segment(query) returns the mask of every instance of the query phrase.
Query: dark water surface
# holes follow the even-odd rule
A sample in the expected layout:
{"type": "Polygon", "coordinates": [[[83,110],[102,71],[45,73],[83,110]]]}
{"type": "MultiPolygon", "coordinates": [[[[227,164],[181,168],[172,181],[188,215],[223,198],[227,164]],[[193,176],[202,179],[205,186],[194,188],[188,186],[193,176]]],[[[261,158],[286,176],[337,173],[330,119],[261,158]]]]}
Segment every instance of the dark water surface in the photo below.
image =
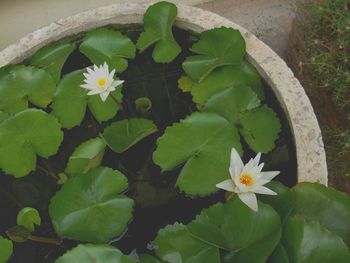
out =
{"type": "MultiPolygon", "coordinates": [[[[138,116],[134,106],[134,99],[141,97],[149,97],[154,105],[148,117],[153,119],[159,129],[158,133],[148,137],[124,153],[119,155],[107,149],[103,165],[118,169],[128,176],[130,189],[125,193],[136,201],[134,217],[123,236],[110,242],[127,254],[136,249],[140,252],[147,251],[158,230],[166,225],[176,222],[188,223],[204,208],[224,199],[223,192],[204,198],[198,198],[194,199],[181,194],[174,186],[181,167],[176,170],[162,174],[157,166],[151,160],[157,138],[168,125],[183,118],[196,110],[189,94],[182,93],[178,88],[177,81],[183,73],[181,65],[185,57],[189,55],[189,48],[197,38],[180,29],[174,29],[175,37],[182,46],[183,51],[173,63],[163,65],[154,63],[151,57],[151,51],[147,51],[142,54],[138,54],[135,60],[130,60],[128,70],[119,76],[126,82],[123,88],[124,98],[123,102],[125,110],[118,113],[115,119],[98,126],[88,111],[83,122],[80,126],[65,132],[65,138],[58,154],[47,161],[39,158],[38,164],[57,173],[62,172],[71,153],[82,142],[97,135],[106,126],[113,121],[127,117],[134,117],[138,116]]],[[[46,237],[56,237],[48,215],[48,206],[51,198],[59,188],[54,180],[38,170],[21,179],[16,179],[11,176],[0,174],[0,235],[6,236],[5,230],[14,225],[16,221],[16,215],[21,207],[30,206],[37,208],[43,220],[42,225],[35,231],[34,235],[46,237]]],[[[267,163],[266,170],[280,170],[281,174],[277,179],[290,186],[296,184],[296,161],[294,144],[287,120],[271,89],[265,84],[266,103],[276,111],[282,123],[282,130],[276,144],[276,148],[270,153],[262,156],[262,160],[267,163]]],[[[64,240],[61,246],[37,244],[31,241],[14,244],[14,255],[9,263],[48,263],[53,261],[67,250],[75,246],[78,242],[64,240]]],[[[76,50],[68,59],[63,69],[62,74],[91,65],[88,59],[76,50]]],[[[123,30],[131,39],[136,40],[140,29],[123,30]]],[[[243,143],[245,154],[243,159],[247,160],[256,154],[243,143]]]]}

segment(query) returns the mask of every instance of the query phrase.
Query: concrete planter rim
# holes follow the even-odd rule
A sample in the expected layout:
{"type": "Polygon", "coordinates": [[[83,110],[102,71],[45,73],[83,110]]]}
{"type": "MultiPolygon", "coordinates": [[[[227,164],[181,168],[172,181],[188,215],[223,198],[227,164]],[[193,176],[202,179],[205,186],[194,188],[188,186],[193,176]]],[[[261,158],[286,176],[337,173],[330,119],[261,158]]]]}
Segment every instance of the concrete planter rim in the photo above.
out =
{"type": "MultiPolygon", "coordinates": [[[[176,23],[178,27],[198,33],[204,30],[222,26],[231,27],[240,30],[246,41],[247,47],[247,59],[253,64],[264,79],[273,90],[287,117],[294,138],[297,160],[297,174],[298,182],[315,182],[327,185],[327,167],[324,147],[321,132],[311,104],[303,88],[286,64],[275,52],[251,33],[245,29],[231,21],[218,15],[198,8],[177,4],[178,12],[176,23]]],[[[137,3],[121,3],[89,10],[61,19],[31,33],[22,38],[15,43],[0,51],[0,67],[10,64],[18,63],[29,57],[42,47],[61,38],[99,27],[111,24],[125,25],[142,23],[143,15],[150,3],[141,4],[137,3]]]]}

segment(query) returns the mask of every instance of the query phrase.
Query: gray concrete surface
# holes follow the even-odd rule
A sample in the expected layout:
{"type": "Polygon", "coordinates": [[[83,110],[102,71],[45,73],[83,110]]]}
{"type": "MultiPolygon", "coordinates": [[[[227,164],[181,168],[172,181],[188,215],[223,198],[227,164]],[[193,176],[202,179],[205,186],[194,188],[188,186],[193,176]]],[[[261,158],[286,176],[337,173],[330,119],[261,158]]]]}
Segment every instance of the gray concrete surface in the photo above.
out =
{"type": "MultiPolygon", "coordinates": [[[[173,1],[192,5],[200,3],[207,2],[209,3],[199,4],[198,7],[214,12],[225,17],[246,28],[270,46],[283,58],[291,22],[294,16],[294,12],[295,0],[175,0],[173,1]]],[[[131,1],[119,0],[0,0],[0,50],[13,43],[25,35],[58,19],[89,9],[120,2],[145,2],[145,0],[135,0],[131,1]]]]}

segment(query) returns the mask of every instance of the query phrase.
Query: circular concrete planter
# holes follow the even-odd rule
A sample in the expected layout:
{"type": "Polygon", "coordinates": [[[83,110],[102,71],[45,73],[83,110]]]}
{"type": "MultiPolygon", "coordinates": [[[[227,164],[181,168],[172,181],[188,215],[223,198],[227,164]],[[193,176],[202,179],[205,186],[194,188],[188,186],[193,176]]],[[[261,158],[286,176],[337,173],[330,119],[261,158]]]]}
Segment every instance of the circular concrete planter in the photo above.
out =
{"type": "MultiPolygon", "coordinates": [[[[298,182],[306,181],[327,184],[327,168],[324,148],[320,129],[311,104],[302,87],[284,61],[266,45],[245,29],[230,21],[213,13],[189,6],[178,5],[178,14],[176,25],[181,28],[195,32],[199,32],[216,27],[224,26],[239,29],[246,40],[247,46],[247,58],[256,68],[275,93],[288,119],[294,137],[297,159],[298,182]]],[[[29,57],[40,48],[52,42],[67,36],[72,35],[95,28],[111,24],[125,25],[142,23],[143,16],[149,4],[117,4],[90,10],[57,21],[24,37],[14,44],[0,52],[0,67],[12,63],[18,63],[29,57]]]]}

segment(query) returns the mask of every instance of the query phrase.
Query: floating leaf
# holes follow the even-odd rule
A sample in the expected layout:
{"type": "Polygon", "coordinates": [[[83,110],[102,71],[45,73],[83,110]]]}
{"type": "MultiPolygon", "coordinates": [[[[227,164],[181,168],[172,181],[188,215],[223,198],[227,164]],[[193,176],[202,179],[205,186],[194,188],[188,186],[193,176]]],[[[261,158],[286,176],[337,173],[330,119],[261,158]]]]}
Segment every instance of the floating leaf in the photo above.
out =
{"type": "Polygon", "coordinates": [[[128,61],[126,60],[135,58],[136,48],[133,42],[127,37],[118,31],[114,31],[109,29],[102,28],[89,32],[84,39],[80,46],[80,51],[90,59],[93,63],[97,65],[102,65],[105,61],[109,65],[111,69],[115,68],[117,72],[122,72],[126,70],[128,66],[128,61]]]}
{"type": "Polygon", "coordinates": [[[292,191],[281,183],[277,181],[272,181],[267,184],[266,183],[266,187],[272,190],[278,194],[273,196],[265,195],[260,195],[259,198],[262,201],[272,206],[280,216],[283,223],[288,219],[292,212],[295,207],[295,197],[292,191]]]}
{"type": "Polygon", "coordinates": [[[133,200],[121,194],[124,191],[128,188],[127,178],[118,171],[102,167],[91,169],[87,174],[78,175],[68,180],[52,199],[49,208],[49,213],[56,231],[60,237],[83,241],[101,243],[106,242],[122,233],[127,225],[132,216],[133,200]]]}
{"type": "Polygon", "coordinates": [[[187,75],[189,75],[194,81],[200,82],[206,78],[214,69],[222,66],[240,64],[245,54],[245,41],[239,31],[232,28],[220,27],[222,28],[216,28],[202,32],[200,36],[200,40],[192,46],[191,51],[198,54],[198,55],[187,57],[183,64],[183,68],[187,75]]]}
{"type": "Polygon", "coordinates": [[[33,67],[19,66],[15,66],[4,76],[0,78],[0,109],[11,114],[14,114],[27,108],[28,106],[28,101],[38,107],[45,108],[51,101],[55,91],[55,83],[51,76],[44,70],[33,67]]]}
{"type": "Polygon", "coordinates": [[[181,48],[178,44],[174,38],[172,31],[172,27],[175,21],[177,14],[177,8],[174,4],[167,2],[159,2],[154,4],[149,7],[144,15],[144,24],[145,32],[142,33],[137,41],[137,48],[142,52],[151,46],[155,45],[152,56],[155,62],[164,63],[168,63],[175,59],[177,55],[181,52],[181,48]]]}
{"type": "Polygon", "coordinates": [[[190,232],[187,230],[186,226],[178,223],[173,224],[175,225],[169,225],[164,228],[160,230],[155,240],[152,242],[155,248],[155,252],[158,257],[162,260],[169,263],[190,263],[201,262],[220,263],[219,249],[192,237],[190,232]]]}
{"type": "Polygon", "coordinates": [[[291,217],[287,222],[284,230],[282,243],[287,253],[290,263],[320,263],[318,262],[327,263],[346,263],[350,262],[350,256],[349,249],[340,237],[330,232],[324,228],[317,222],[309,222],[299,218],[295,218],[291,217]]]}
{"type": "Polygon", "coordinates": [[[63,139],[63,132],[61,131],[61,127],[56,118],[38,109],[27,109],[6,120],[0,124],[0,166],[4,172],[14,175],[16,177],[21,177],[27,175],[29,172],[34,170],[36,165],[36,155],[46,158],[56,153],[63,139]]]}
{"type": "Polygon", "coordinates": [[[31,234],[31,231],[24,227],[19,225],[17,225],[6,230],[6,233],[9,238],[13,241],[18,243],[22,243],[27,241],[29,238],[31,234]]]}
{"type": "Polygon", "coordinates": [[[184,92],[190,92],[195,84],[196,83],[192,81],[191,78],[185,75],[181,77],[178,81],[178,85],[180,89],[184,92]]]}
{"type": "Polygon", "coordinates": [[[277,245],[280,239],[281,233],[281,228],[280,219],[277,213],[269,206],[259,202],[259,211],[255,212],[250,209],[237,197],[236,197],[226,204],[218,203],[207,209],[202,210],[201,214],[187,226],[189,232],[195,237],[204,242],[232,252],[229,258],[226,262],[265,262],[277,245]]]}
{"type": "Polygon", "coordinates": [[[11,241],[0,236],[0,263],[6,263],[7,261],[11,256],[13,252],[13,245],[11,241]]]}
{"type": "Polygon", "coordinates": [[[280,121],[273,110],[265,105],[263,106],[249,111],[242,114],[239,122],[241,126],[240,133],[251,148],[256,152],[261,152],[266,153],[272,150],[275,146],[275,141],[278,137],[281,127],[280,121]]]}
{"type": "Polygon", "coordinates": [[[198,104],[202,105],[211,97],[217,93],[221,91],[225,90],[229,88],[244,87],[248,87],[258,95],[258,98],[262,100],[264,97],[260,75],[252,65],[244,60],[243,60],[240,65],[231,66],[227,66],[221,67],[215,70],[206,78],[200,83],[193,82],[193,85],[191,89],[191,93],[193,97],[193,101],[198,104]]]}
{"type": "Polygon", "coordinates": [[[71,176],[81,173],[87,173],[91,169],[100,165],[102,161],[105,151],[106,145],[102,138],[95,138],[87,141],[81,144],[77,147],[69,158],[69,160],[65,172],[71,176]]]}
{"type": "Polygon", "coordinates": [[[2,111],[0,111],[0,123],[4,121],[5,120],[11,116],[7,113],[2,111]]]}
{"type": "Polygon", "coordinates": [[[136,263],[135,261],[124,255],[123,255],[121,251],[111,246],[107,245],[81,244],[66,253],[55,261],[55,263],[136,263]]]}
{"type": "Polygon", "coordinates": [[[318,221],[321,225],[340,237],[350,246],[350,226],[349,222],[350,216],[350,198],[345,194],[335,190],[319,184],[305,183],[300,183],[293,188],[293,192],[295,193],[296,201],[296,207],[295,214],[308,220],[318,221]]]}
{"type": "Polygon", "coordinates": [[[248,87],[238,86],[240,87],[230,88],[217,93],[210,98],[202,108],[203,111],[214,112],[222,116],[235,125],[238,125],[241,113],[254,109],[260,105],[260,101],[255,93],[248,87]]]}
{"type": "Polygon", "coordinates": [[[233,147],[242,153],[238,132],[226,119],[214,113],[200,113],[196,112],[183,120],[166,129],[164,134],[157,141],[158,146],[153,155],[153,159],[156,164],[160,166],[163,171],[168,171],[180,165],[184,164],[176,183],[182,191],[190,195],[207,195],[219,190],[215,185],[229,177],[229,166],[230,152],[233,147]]]}
{"type": "Polygon", "coordinates": [[[150,255],[145,254],[141,254],[140,257],[140,262],[143,263],[161,263],[158,259],[150,255]]]}
{"type": "Polygon", "coordinates": [[[133,119],[127,119],[119,121],[113,123],[105,129],[103,135],[102,135],[106,142],[109,147],[114,151],[118,153],[122,153],[131,147],[144,138],[156,132],[157,132],[157,128],[154,123],[150,120],[146,119],[139,119],[135,118],[133,119]]]}
{"type": "Polygon", "coordinates": [[[38,211],[34,208],[28,207],[26,207],[21,209],[17,216],[17,225],[19,225],[23,226],[28,230],[32,232],[34,231],[35,227],[35,225],[40,225],[41,223],[41,218],[38,211]]]}
{"type": "MultiPolygon", "coordinates": [[[[91,112],[99,122],[106,121],[114,117],[118,113],[119,107],[111,97],[109,96],[104,103],[98,95],[93,95],[91,96],[87,95],[87,91],[80,87],[83,82],[84,78],[83,74],[84,70],[77,70],[66,75],[59,84],[52,104],[53,114],[59,118],[63,128],[67,128],[69,129],[80,124],[85,115],[87,105],[91,112]]],[[[122,96],[121,91],[121,86],[117,86],[117,90],[111,93],[114,97],[121,101],[122,96]]]]}
{"type": "Polygon", "coordinates": [[[275,250],[268,260],[267,263],[290,263],[288,256],[283,246],[284,245],[279,244],[276,248],[275,250]]]}
{"type": "Polygon", "coordinates": [[[56,84],[59,82],[61,75],[61,71],[64,64],[68,57],[75,49],[75,45],[71,43],[59,43],[53,45],[42,48],[33,55],[30,61],[31,65],[41,68],[45,69],[52,77],[56,84]]]}

